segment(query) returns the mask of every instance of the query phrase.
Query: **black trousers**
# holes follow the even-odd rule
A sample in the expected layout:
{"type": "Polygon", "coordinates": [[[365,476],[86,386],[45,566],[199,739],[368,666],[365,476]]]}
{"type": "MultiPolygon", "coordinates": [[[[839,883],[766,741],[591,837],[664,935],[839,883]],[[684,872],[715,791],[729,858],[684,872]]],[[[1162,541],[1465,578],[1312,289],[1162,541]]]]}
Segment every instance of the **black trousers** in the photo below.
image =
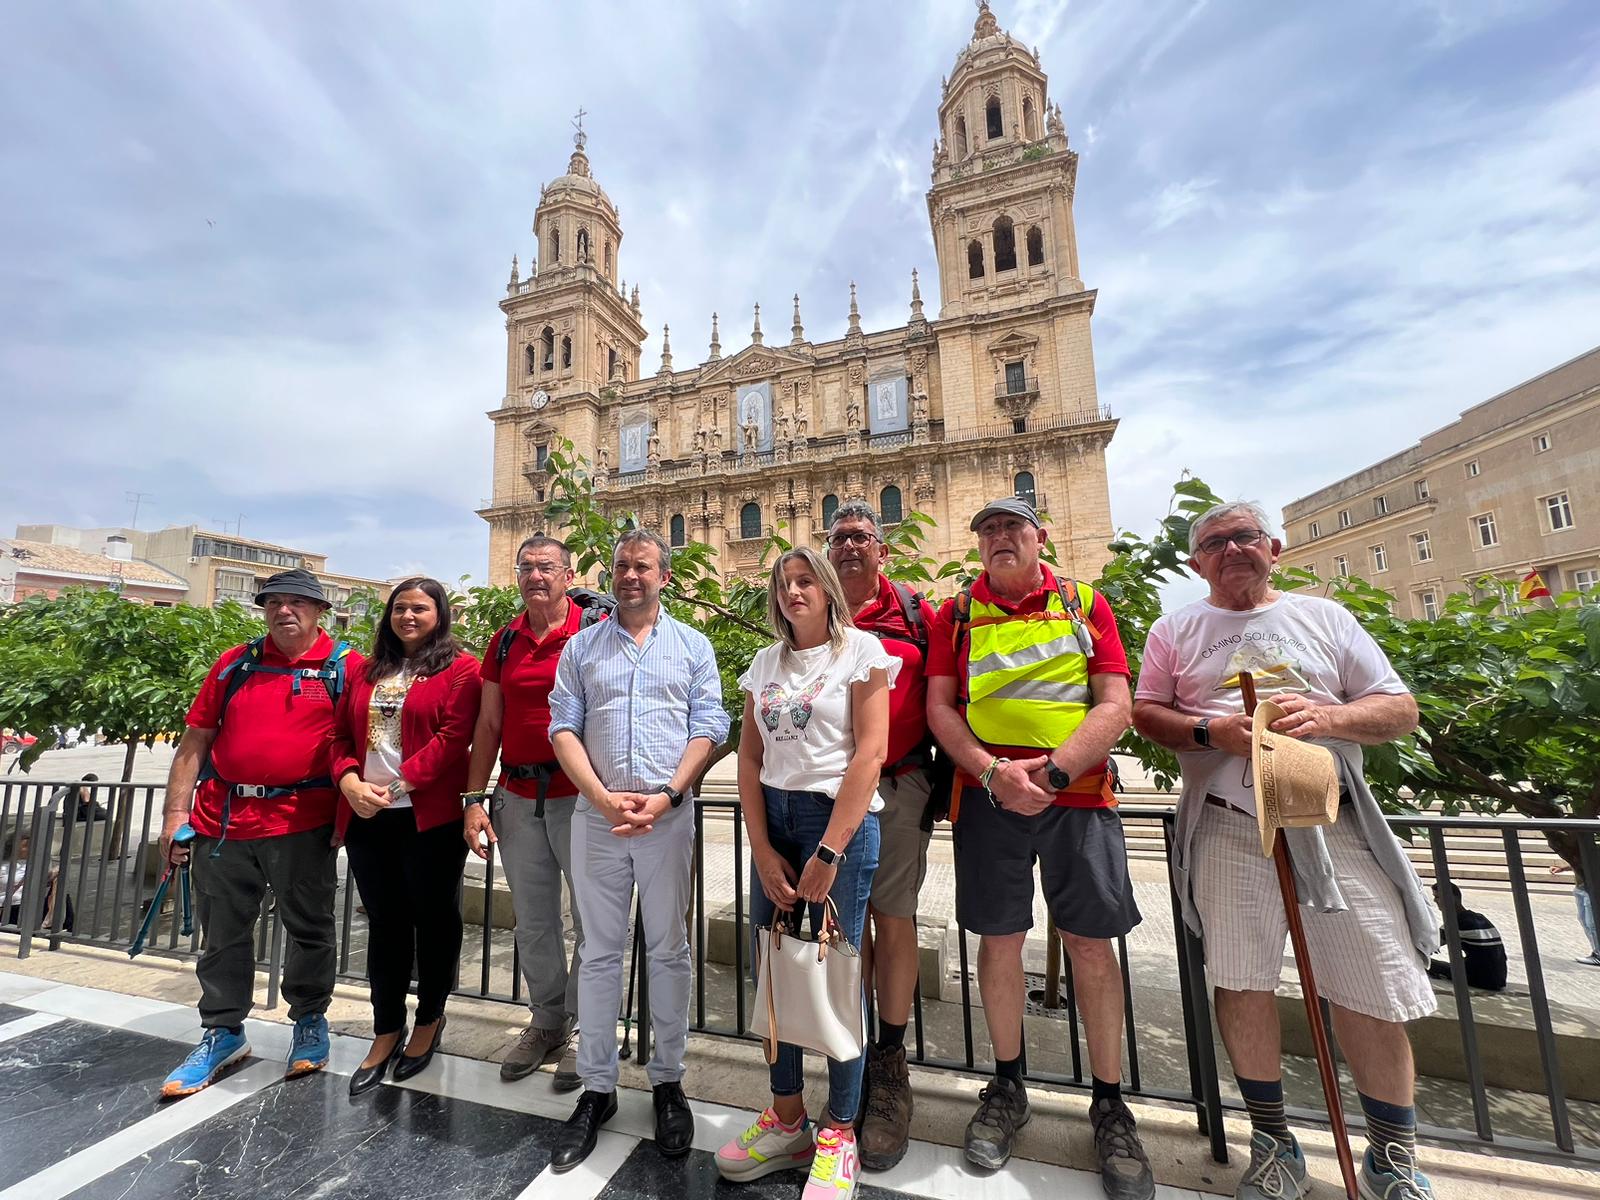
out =
{"type": "Polygon", "coordinates": [[[458,893],[467,851],[460,822],[453,822],[422,832],[417,831],[413,808],[383,810],[370,819],[353,818],[346,833],[346,851],[368,918],[368,966],[375,1036],[398,1032],[405,1027],[407,996],[415,962],[418,987],[417,1024],[430,1024],[442,1015],[447,997],[456,984],[463,929],[458,893]]]}

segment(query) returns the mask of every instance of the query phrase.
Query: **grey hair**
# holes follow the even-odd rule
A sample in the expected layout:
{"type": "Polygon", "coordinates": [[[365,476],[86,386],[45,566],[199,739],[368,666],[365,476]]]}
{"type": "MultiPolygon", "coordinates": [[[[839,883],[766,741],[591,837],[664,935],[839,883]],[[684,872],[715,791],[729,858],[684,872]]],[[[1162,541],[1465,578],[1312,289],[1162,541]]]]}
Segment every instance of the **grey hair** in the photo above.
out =
{"type": "Polygon", "coordinates": [[[654,531],[638,528],[625,531],[614,544],[611,560],[614,573],[617,555],[627,544],[642,542],[655,546],[658,551],[658,561],[663,574],[671,573],[672,551],[667,541],[654,531]]]}
{"type": "Polygon", "coordinates": [[[531,549],[550,548],[557,551],[564,566],[571,566],[572,556],[570,548],[565,543],[554,537],[541,533],[536,533],[523,540],[514,555],[514,560],[518,559],[525,550],[531,549]]]}
{"type": "Polygon", "coordinates": [[[871,524],[874,534],[881,542],[882,538],[882,530],[877,513],[864,500],[851,500],[845,502],[836,509],[828,527],[830,531],[842,520],[860,520],[871,524]]]}
{"type": "Polygon", "coordinates": [[[1265,510],[1258,502],[1237,500],[1218,504],[1201,513],[1191,524],[1189,534],[1189,552],[1191,556],[1197,554],[1203,528],[1224,518],[1240,515],[1249,515],[1257,521],[1258,527],[1271,536],[1276,536],[1272,522],[1265,510]]]}

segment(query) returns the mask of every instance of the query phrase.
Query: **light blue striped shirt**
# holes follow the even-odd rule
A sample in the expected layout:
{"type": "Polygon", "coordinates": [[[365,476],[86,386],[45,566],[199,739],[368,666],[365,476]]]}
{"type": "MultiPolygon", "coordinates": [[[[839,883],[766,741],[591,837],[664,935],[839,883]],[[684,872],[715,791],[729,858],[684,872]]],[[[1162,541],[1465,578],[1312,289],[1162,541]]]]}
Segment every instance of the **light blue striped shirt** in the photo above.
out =
{"type": "Polygon", "coordinates": [[[550,699],[550,736],[569,730],[581,739],[597,776],[609,791],[652,791],[669,782],[691,739],[703,737],[720,746],[729,732],[730,720],[721,703],[721,683],[713,647],[702,633],[674,619],[663,607],[657,621],[641,647],[613,616],[575,635],[562,650],[550,699]]]}

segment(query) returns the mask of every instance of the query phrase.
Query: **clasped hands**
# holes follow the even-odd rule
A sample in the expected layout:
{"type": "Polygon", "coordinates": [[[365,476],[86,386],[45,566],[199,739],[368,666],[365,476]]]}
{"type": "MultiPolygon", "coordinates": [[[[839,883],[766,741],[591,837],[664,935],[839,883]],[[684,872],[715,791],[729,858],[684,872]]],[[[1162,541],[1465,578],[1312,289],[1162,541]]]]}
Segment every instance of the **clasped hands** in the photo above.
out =
{"type": "MultiPolygon", "coordinates": [[[[1325,703],[1301,693],[1282,693],[1271,696],[1272,700],[1285,714],[1269,726],[1271,731],[1300,740],[1340,737],[1339,724],[1345,705],[1334,703],[1325,703]]],[[[1211,720],[1207,727],[1212,747],[1240,757],[1249,758],[1252,752],[1253,717],[1248,714],[1241,713],[1211,720]]]]}
{"type": "Polygon", "coordinates": [[[612,825],[611,831],[615,836],[627,838],[641,836],[652,831],[655,821],[671,808],[671,800],[665,793],[609,792],[593,801],[593,805],[612,825]]]}

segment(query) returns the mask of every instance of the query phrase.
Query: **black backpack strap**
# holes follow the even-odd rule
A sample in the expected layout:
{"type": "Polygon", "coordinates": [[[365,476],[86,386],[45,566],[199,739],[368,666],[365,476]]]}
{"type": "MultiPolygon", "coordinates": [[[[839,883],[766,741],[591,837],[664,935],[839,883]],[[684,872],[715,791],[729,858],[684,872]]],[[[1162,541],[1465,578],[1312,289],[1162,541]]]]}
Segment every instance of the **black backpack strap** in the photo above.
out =
{"type": "Polygon", "coordinates": [[[913,641],[926,659],[928,640],[927,630],[921,609],[922,596],[903,584],[891,581],[891,586],[899,601],[903,617],[913,641]]]}
{"type": "Polygon", "coordinates": [[[495,654],[497,670],[503,668],[514,639],[511,627],[509,624],[498,631],[495,654]]]}

